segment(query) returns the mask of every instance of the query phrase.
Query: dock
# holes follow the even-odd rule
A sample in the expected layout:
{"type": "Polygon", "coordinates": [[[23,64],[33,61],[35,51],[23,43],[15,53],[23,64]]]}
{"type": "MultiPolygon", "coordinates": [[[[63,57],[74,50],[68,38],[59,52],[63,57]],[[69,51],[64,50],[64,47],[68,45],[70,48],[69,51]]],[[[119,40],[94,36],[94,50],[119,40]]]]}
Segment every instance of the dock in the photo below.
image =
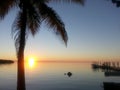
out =
{"type": "Polygon", "coordinates": [[[92,64],[92,68],[95,69],[101,69],[105,71],[120,71],[120,62],[95,62],[92,64]]]}

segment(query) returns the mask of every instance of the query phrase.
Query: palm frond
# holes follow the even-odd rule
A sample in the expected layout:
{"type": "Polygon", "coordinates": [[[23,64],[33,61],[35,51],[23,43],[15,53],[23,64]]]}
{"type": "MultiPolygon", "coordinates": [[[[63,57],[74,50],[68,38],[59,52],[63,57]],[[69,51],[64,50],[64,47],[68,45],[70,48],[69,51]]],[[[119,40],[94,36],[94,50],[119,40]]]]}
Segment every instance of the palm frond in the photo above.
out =
{"type": "Polygon", "coordinates": [[[35,35],[38,31],[39,26],[40,28],[41,20],[40,15],[38,13],[35,7],[32,7],[34,6],[29,4],[27,11],[27,24],[28,28],[32,34],[33,35],[35,35]]]}
{"type": "Polygon", "coordinates": [[[67,33],[65,29],[65,26],[61,19],[55,11],[51,8],[46,5],[47,4],[42,3],[39,7],[40,7],[39,10],[41,11],[39,11],[42,17],[47,25],[48,26],[50,27],[48,28],[53,28],[54,31],[56,35],[59,35],[65,43],[67,45],[68,38],[67,33]]]}
{"type": "Polygon", "coordinates": [[[117,5],[116,6],[116,7],[120,7],[120,0],[111,0],[113,4],[117,5]]]}
{"type": "MultiPolygon", "coordinates": [[[[20,40],[21,34],[20,34],[22,29],[21,29],[23,25],[22,21],[23,19],[23,14],[20,10],[19,13],[18,13],[16,18],[12,26],[12,34],[14,38],[15,42],[15,44],[17,55],[18,55],[19,48],[20,44],[20,40]]],[[[25,33],[26,35],[25,36],[27,40],[27,33],[25,33]]],[[[24,44],[25,44],[25,43],[24,42],[24,44]]]]}
{"type": "Polygon", "coordinates": [[[47,3],[51,0],[31,0],[32,3],[47,3]]]}
{"type": "Polygon", "coordinates": [[[3,19],[5,16],[9,11],[12,7],[16,5],[16,0],[0,0],[0,19],[3,19]]]}
{"type": "Polygon", "coordinates": [[[71,2],[72,2],[84,5],[85,4],[85,0],[71,0],[71,2]]]}
{"type": "Polygon", "coordinates": [[[63,2],[70,3],[74,3],[84,5],[85,1],[86,0],[48,0],[50,3],[50,1],[55,2],[63,2]]]}

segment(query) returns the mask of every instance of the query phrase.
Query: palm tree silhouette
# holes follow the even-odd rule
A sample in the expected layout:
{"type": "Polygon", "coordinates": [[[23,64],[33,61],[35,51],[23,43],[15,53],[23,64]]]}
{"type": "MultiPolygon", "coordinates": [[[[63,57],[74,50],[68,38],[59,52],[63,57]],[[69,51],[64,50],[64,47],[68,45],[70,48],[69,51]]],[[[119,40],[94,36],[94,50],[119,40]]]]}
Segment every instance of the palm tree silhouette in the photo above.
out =
{"type": "Polygon", "coordinates": [[[13,35],[15,40],[15,44],[17,56],[18,62],[17,86],[17,90],[25,90],[25,79],[24,62],[24,52],[26,40],[29,32],[33,35],[34,35],[40,30],[39,28],[42,22],[45,22],[49,27],[50,28],[54,31],[56,35],[61,37],[61,38],[65,43],[67,46],[67,42],[68,38],[67,33],[65,29],[65,26],[63,22],[59,16],[52,8],[48,6],[48,3],[52,1],[53,2],[66,2],[71,3],[84,4],[84,0],[0,0],[0,20],[4,19],[5,15],[7,15],[11,9],[14,9],[14,7],[18,8],[18,13],[16,18],[13,24],[12,29],[13,35]]]}

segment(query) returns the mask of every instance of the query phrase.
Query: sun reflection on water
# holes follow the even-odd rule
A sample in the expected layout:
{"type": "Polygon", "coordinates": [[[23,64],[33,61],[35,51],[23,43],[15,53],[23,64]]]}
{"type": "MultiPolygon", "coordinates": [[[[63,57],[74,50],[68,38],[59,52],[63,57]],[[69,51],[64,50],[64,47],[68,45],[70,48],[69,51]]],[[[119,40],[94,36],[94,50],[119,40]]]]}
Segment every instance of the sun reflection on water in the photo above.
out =
{"type": "Polygon", "coordinates": [[[32,67],[30,68],[34,67],[35,63],[35,59],[34,58],[30,58],[28,61],[29,67],[32,67]]]}

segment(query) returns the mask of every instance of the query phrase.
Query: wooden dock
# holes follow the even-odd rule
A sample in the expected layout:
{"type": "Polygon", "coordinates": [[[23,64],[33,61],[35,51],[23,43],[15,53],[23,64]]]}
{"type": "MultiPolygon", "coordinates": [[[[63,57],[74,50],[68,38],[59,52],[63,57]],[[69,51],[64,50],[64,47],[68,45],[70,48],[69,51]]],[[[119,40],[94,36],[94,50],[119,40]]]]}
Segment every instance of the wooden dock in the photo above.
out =
{"type": "Polygon", "coordinates": [[[92,68],[95,69],[101,69],[105,71],[120,71],[120,62],[95,62],[92,64],[92,68]]]}

